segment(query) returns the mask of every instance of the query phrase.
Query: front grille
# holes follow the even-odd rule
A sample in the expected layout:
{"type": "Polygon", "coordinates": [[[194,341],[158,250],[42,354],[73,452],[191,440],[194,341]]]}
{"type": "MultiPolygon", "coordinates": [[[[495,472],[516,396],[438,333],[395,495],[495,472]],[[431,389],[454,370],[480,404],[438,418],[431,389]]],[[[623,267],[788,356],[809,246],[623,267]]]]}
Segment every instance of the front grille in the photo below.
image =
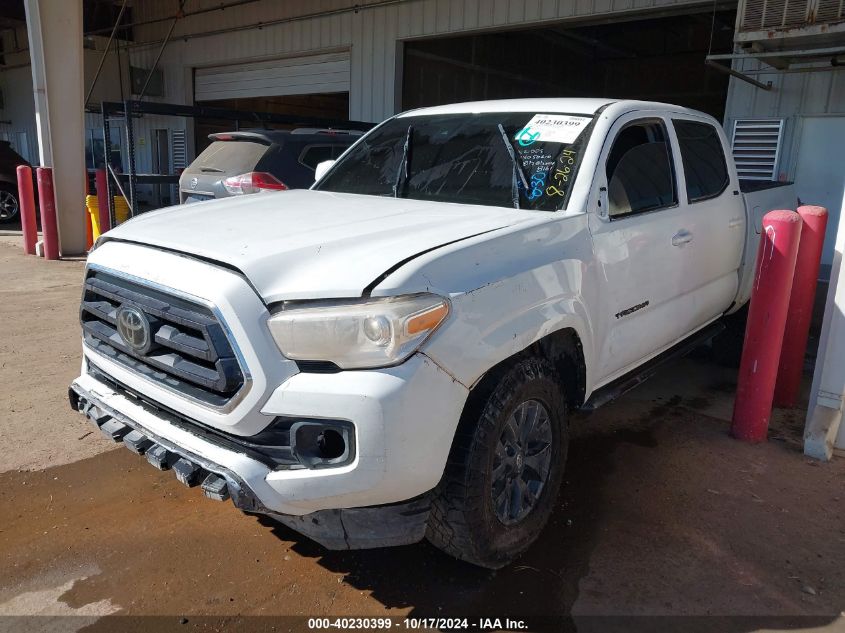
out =
{"type": "Polygon", "coordinates": [[[211,310],[204,305],[94,269],[85,280],[80,316],[85,342],[90,348],[165,387],[214,406],[224,406],[244,384],[243,373],[222,325],[211,310]],[[150,348],[142,353],[129,346],[117,331],[117,312],[123,305],[142,311],[150,325],[150,348]]]}

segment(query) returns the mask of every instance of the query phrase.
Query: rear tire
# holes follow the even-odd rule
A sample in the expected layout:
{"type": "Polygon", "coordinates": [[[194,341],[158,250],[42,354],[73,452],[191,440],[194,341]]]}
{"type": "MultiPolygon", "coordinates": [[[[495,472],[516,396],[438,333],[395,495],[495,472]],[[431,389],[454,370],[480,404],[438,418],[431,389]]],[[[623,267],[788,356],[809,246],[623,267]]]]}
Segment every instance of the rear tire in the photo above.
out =
{"type": "Polygon", "coordinates": [[[17,188],[10,184],[4,183],[0,183],[0,223],[7,223],[15,221],[19,215],[20,206],[17,188]]]}
{"type": "Polygon", "coordinates": [[[463,414],[443,477],[435,492],[427,533],[428,540],[446,553],[479,566],[496,569],[505,566],[525,551],[539,536],[555,506],[563,475],[568,445],[567,410],[561,382],[551,363],[543,358],[527,357],[494,371],[473,391],[463,414]]]}

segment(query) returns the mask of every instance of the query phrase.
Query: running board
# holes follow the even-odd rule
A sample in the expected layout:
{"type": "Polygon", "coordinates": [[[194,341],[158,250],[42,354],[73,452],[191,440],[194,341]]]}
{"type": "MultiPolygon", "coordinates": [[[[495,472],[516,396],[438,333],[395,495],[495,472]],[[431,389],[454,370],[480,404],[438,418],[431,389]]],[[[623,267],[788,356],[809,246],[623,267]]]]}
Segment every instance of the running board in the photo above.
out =
{"type": "Polygon", "coordinates": [[[584,411],[591,411],[616,399],[644,382],[655,374],[665,365],[686,355],[696,348],[708,342],[725,330],[725,325],[719,320],[704,328],[632,371],[595,391],[580,409],[584,411]]]}

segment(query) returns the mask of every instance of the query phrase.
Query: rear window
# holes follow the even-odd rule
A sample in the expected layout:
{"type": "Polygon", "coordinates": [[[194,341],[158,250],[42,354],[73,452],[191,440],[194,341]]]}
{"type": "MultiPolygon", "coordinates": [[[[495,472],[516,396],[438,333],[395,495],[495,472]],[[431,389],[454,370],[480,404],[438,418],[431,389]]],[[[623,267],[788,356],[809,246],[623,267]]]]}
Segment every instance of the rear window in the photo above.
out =
{"type": "Polygon", "coordinates": [[[252,171],[268,149],[268,145],[249,141],[239,140],[235,141],[213,141],[195,160],[186,171],[186,173],[198,174],[205,173],[224,173],[230,175],[236,175],[252,171]]]}
{"type": "Polygon", "coordinates": [[[338,158],[347,148],[349,144],[344,145],[318,144],[312,144],[304,147],[299,156],[299,162],[310,169],[315,170],[318,164],[325,161],[338,158]]]}
{"type": "Polygon", "coordinates": [[[675,120],[673,124],[677,135],[683,163],[688,201],[693,202],[717,196],[726,189],[729,179],[723,148],[717,130],[710,124],[686,120],[675,120]]]}

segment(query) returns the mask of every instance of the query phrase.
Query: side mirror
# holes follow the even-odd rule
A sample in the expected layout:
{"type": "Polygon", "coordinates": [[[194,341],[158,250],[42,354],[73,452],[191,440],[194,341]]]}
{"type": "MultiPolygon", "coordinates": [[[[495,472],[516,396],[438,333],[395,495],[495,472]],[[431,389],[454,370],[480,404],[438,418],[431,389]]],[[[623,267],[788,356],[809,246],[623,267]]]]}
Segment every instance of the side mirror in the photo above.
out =
{"type": "Polygon", "coordinates": [[[597,203],[598,209],[598,214],[600,218],[605,219],[609,218],[609,199],[607,187],[601,186],[599,189],[599,193],[597,203]]]}
{"type": "Polygon", "coordinates": [[[327,160],[318,164],[315,169],[315,182],[320,181],[323,177],[331,168],[335,164],[336,160],[327,160]]]}

